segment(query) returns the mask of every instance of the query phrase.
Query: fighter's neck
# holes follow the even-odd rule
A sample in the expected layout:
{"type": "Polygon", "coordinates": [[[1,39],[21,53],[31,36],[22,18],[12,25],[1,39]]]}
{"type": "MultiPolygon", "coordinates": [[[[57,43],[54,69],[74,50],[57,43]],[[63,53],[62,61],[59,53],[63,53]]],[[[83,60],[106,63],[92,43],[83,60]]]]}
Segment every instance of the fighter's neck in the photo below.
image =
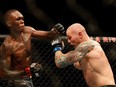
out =
{"type": "Polygon", "coordinates": [[[90,36],[85,35],[87,36],[83,37],[82,42],[88,41],[92,40],[88,37],[90,36]]]}
{"type": "Polygon", "coordinates": [[[20,33],[11,33],[11,37],[15,39],[17,41],[22,41],[22,34],[20,33]]]}

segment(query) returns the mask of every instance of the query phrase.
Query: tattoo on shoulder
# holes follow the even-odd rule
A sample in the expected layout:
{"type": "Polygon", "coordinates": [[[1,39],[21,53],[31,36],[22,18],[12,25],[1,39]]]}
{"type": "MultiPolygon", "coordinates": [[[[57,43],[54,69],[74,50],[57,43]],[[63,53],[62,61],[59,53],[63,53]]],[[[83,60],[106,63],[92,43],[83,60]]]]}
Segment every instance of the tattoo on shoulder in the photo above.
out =
{"type": "Polygon", "coordinates": [[[92,41],[87,41],[89,42],[84,42],[80,44],[79,45],[76,50],[80,51],[81,52],[86,52],[86,53],[91,51],[94,47],[94,45],[92,41]]]}
{"type": "Polygon", "coordinates": [[[84,42],[80,44],[75,50],[75,51],[69,53],[68,57],[67,55],[67,59],[69,59],[72,63],[73,61],[73,63],[78,61],[79,62],[84,58],[87,53],[91,51],[94,47],[94,44],[91,42],[84,42]]]}

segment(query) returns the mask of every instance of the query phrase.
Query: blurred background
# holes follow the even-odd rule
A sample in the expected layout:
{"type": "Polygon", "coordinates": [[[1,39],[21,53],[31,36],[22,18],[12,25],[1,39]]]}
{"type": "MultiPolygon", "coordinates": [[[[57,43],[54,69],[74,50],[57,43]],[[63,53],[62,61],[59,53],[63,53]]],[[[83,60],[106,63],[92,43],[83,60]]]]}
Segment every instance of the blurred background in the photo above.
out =
{"type": "MultiPolygon", "coordinates": [[[[115,37],[115,41],[114,42],[108,41],[103,42],[103,39],[100,43],[103,48],[110,63],[114,74],[115,82],[116,80],[116,55],[115,57],[116,51],[116,24],[115,19],[116,21],[116,0],[0,0],[0,46],[3,41],[5,37],[4,38],[4,34],[9,34],[9,32],[7,28],[4,24],[4,13],[9,10],[12,9],[16,9],[18,10],[24,15],[25,25],[31,26],[35,28],[37,30],[43,30],[47,31],[51,29],[56,23],[60,23],[65,27],[63,28],[67,29],[67,27],[73,23],[78,22],[82,24],[86,29],[89,35],[93,37],[97,37],[98,36],[103,37],[107,36],[108,37],[115,37]]],[[[62,69],[59,69],[55,66],[54,61],[54,57],[53,48],[49,42],[44,42],[36,39],[32,39],[32,58],[37,61],[43,65],[43,71],[39,78],[33,78],[33,82],[35,86],[36,87],[87,87],[86,83],[80,70],[75,69],[73,65],[67,67],[62,69]]],[[[0,78],[0,87],[6,87],[6,85],[7,81],[1,80],[0,78]]],[[[65,52],[66,52],[72,49],[71,48],[67,43],[66,44],[65,52]]],[[[67,42],[65,36],[63,39],[67,42]]]]}
{"type": "Polygon", "coordinates": [[[36,29],[45,30],[49,30],[57,23],[61,23],[67,30],[67,27],[73,23],[78,22],[84,25],[86,28],[90,36],[116,36],[116,29],[115,31],[116,25],[115,19],[116,21],[116,0],[0,0],[0,34],[7,34],[9,33],[8,30],[4,24],[3,17],[4,14],[7,10],[12,9],[16,9],[20,11],[24,16],[25,24],[33,27],[36,29]]]}

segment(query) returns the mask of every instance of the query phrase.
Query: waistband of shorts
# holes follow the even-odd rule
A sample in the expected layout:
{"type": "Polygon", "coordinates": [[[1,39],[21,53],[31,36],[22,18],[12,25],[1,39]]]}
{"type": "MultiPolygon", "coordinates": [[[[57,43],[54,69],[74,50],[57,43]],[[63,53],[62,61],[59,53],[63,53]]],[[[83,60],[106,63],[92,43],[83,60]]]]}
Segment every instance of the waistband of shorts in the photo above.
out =
{"type": "Polygon", "coordinates": [[[103,85],[105,86],[100,86],[103,87],[116,87],[116,85],[103,85]]]}

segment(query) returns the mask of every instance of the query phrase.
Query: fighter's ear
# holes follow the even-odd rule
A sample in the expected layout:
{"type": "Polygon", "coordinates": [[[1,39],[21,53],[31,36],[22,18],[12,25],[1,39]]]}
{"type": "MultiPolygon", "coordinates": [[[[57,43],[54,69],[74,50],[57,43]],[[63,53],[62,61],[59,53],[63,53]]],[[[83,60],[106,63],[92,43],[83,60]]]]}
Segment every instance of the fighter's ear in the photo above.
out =
{"type": "Polygon", "coordinates": [[[81,39],[83,37],[82,32],[79,32],[78,35],[81,39]]]}
{"type": "Polygon", "coordinates": [[[12,23],[9,21],[7,21],[6,24],[9,28],[10,27],[12,26],[12,23]]]}
{"type": "Polygon", "coordinates": [[[81,36],[82,34],[82,32],[79,32],[78,35],[81,36]]]}

